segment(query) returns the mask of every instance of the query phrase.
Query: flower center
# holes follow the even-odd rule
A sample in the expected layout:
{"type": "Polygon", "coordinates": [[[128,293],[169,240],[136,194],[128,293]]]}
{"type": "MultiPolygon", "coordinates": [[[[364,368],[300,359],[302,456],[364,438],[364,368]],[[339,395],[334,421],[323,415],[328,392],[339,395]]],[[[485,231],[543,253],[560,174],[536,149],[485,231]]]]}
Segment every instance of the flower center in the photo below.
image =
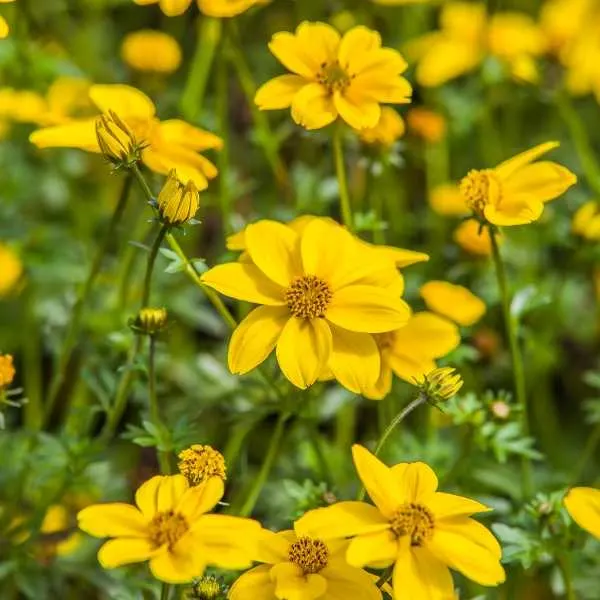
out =
{"type": "Polygon", "coordinates": [[[180,460],[178,466],[181,473],[187,478],[191,485],[197,485],[211,477],[219,477],[224,480],[226,479],[226,467],[224,458],[220,452],[207,445],[194,445],[182,451],[178,456],[180,460]]]}
{"type": "Polygon", "coordinates": [[[496,187],[496,193],[498,193],[500,188],[500,183],[491,169],[484,170],[472,170],[460,181],[460,190],[470,209],[474,211],[477,215],[483,216],[483,212],[486,205],[490,203],[490,185],[496,187]]]}
{"type": "Polygon", "coordinates": [[[420,546],[432,536],[434,531],[434,518],[430,510],[421,504],[413,503],[406,503],[395,512],[391,521],[391,530],[398,538],[407,535],[411,537],[411,546],[420,546]]]}
{"type": "Polygon", "coordinates": [[[317,80],[320,84],[325,86],[331,95],[334,91],[345,91],[351,81],[355,76],[350,74],[340,65],[338,60],[333,60],[335,61],[321,63],[320,70],[317,75],[317,80]]]}
{"type": "Polygon", "coordinates": [[[289,561],[299,566],[303,570],[304,574],[313,574],[318,572],[327,566],[329,553],[328,549],[325,543],[319,539],[312,539],[309,537],[301,537],[291,545],[288,556],[289,561]]]}
{"type": "Polygon", "coordinates": [[[182,515],[170,510],[157,513],[149,523],[148,528],[150,540],[153,546],[157,548],[167,543],[171,547],[188,531],[189,527],[187,519],[182,515]]]}
{"type": "Polygon", "coordinates": [[[377,334],[372,334],[380,350],[385,350],[389,348],[394,344],[396,335],[395,331],[386,332],[377,334]]]}
{"type": "Polygon", "coordinates": [[[314,275],[306,275],[295,279],[286,291],[285,296],[287,305],[293,315],[299,318],[323,318],[333,295],[327,283],[322,279],[314,275]]]}

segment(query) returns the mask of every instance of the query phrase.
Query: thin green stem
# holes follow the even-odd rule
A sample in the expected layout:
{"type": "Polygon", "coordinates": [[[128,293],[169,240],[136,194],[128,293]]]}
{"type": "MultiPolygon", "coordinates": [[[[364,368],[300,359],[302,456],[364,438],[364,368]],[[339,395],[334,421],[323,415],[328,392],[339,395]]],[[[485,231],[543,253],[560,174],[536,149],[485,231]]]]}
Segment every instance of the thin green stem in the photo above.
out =
{"type": "Polygon", "coordinates": [[[335,129],[333,140],[334,156],[336,172],[338,183],[340,199],[340,208],[343,224],[352,232],[354,225],[350,197],[348,187],[346,171],[343,148],[343,131],[342,126],[338,125],[335,129]]]}
{"type": "Polygon", "coordinates": [[[167,583],[162,584],[160,600],[169,600],[169,598],[171,594],[171,585],[167,583]]]}
{"type": "MultiPolygon", "coordinates": [[[[166,429],[162,421],[156,389],[156,370],[155,366],[156,348],[156,339],[154,335],[149,335],[149,341],[148,364],[148,385],[149,403],[151,420],[159,432],[166,429]]],[[[157,447],[157,457],[161,474],[169,474],[171,471],[169,452],[161,451],[157,447]]]]}
{"type": "Polygon", "coordinates": [[[52,378],[46,404],[44,418],[41,424],[43,426],[51,417],[56,401],[65,381],[68,368],[81,328],[84,308],[88,301],[97,277],[100,272],[104,258],[110,246],[114,242],[116,230],[125,210],[132,183],[132,179],[129,174],[125,179],[118,201],[102,240],[90,267],[87,277],[79,293],[72,311],[72,315],[64,341],[61,348],[57,367],[52,378]]]}
{"type": "MultiPolygon", "coordinates": [[[[524,435],[529,435],[529,427],[528,408],[524,367],[521,351],[517,336],[517,323],[511,313],[510,307],[511,301],[505,267],[500,252],[497,238],[498,232],[490,225],[489,230],[492,247],[492,253],[501,300],[504,321],[510,349],[516,399],[521,411],[521,418],[524,435]]],[[[523,491],[526,496],[530,495],[532,487],[531,476],[531,465],[528,457],[522,457],[522,475],[523,491]]]]}
{"type": "Polygon", "coordinates": [[[569,556],[566,552],[557,556],[557,563],[561,572],[565,588],[566,596],[566,600],[576,600],[575,590],[574,590],[572,574],[571,563],[569,556]]]}
{"type": "Polygon", "coordinates": [[[218,63],[217,78],[217,105],[219,125],[219,133],[223,141],[223,146],[218,155],[219,177],[219,203],[225,236],[231,232],[231,204],[230,157],[229,150],[230,146],[229,111],[229,93],[228,64],[226,53],[228,42],[226,32],[221,39],[221,43],[218,63]]]}
{"type": "Polygon", "coordinates": [[[143,292],[141,304],[141,308],[147,307],[149,305],[151,290],[151,286],[155,263],[160,247],[164,239],[168,232],[168,227],[162,226],[151,247],[147,262],[146,272],[144,282],[143,292]]]}
{"type": "Polygon", "coordinates": [[[44,412],[42,400],[42,366],[41,341],[35,315],[35,287],[29,284],[25,298],[25,329],[27,333],[23,338],[24,382],[28,401],[24,406],[25,424],[28,429],[39,430],[44,417],[44,412]]]}
{"type": "Polygon", "coordinates": [[[281,413],[279,417],[274,430],[265,456],[259,472],[255,479],[246,499],[239,512],[240,516],[246,517],[251,514],[270,473],[277,455],[279,451],[285,430],[285,425],[290,415],[287,413],[281,413]]]}
{"type": "Polygon", "coordinates": [[[376,583],[376,586],[381,589],[391,578],[393,574],[393,569],[394,569],[393,565],[389,567],[381,574],[376,583]]]}
{"type": "Polygon", "coordinates": [[[591,457],[595,454],[599,444],[600,444],[600,423],[598,423],[588,438],[582,454],[573,472],[572,483],[576,483],[583,475],[587,464],[591,457]]]}
{"type": "MultiPolygon", "coordinates": [[[[379,456],[380,453],[389,437],[400,423],[414,410],[426,402],[427,398],[425,394],[420,393],[416,398],[397,414],[387,427],[381,436],[374,451],[374,456],[379,456]]],[[[365,496],[365,488],[362,487],[358,495],[357,500],[362,501],[365,496]]]]}

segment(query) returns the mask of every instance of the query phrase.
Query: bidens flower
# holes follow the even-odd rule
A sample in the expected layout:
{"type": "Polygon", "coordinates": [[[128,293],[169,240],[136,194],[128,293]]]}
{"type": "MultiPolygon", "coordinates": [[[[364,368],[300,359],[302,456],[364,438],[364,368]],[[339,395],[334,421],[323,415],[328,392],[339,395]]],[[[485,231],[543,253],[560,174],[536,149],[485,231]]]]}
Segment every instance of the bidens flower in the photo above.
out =
{"type": "Polygon", "coordinates": [[[225,460],[222,454],[208,445],[203,445],[195,444],[190,447],[180,452],[178,456],[179,460],[178,467],[180,473],[186,477],[191,486],[195,486],[212,477],[218,477],[226,481],[226,467],[225,460]]]}
{"type": "Polygon", "coordinates": [[[429,309],[449,319],[462,326],[470,326],[479,321],[486,311],[485,303],[468,289],[462,286],[443,281],[429,281],[420,288],[420,293],[426,304],[429,309]]]}
{"type": "Polygon", "coordinates": [[[152,573],[157,579],[172,583],[184,583],[202,575],[208,564],[227,569],[243,569],[250,566],[257,537],[261,530],[260,525],[253,520],[217,514],[206,514],[221,500],[224,490],[223,480],[217,477],[209,479],[198,486],[190,487],[184,475],[155,476],[143,484],[135,493],[136,506],[120,503],[99,504],[88,507],[78,513],[79,528],[97,538],[111,537],[98,551],[98,560],[103,567],[109,569],[128,564],[149,560],[152,573]]]}
{"type": "Polygon", "coordinates": [[[17,255],[7,246],[0,243],[0,298],[7,295],[14,290],[22,275],[23,271],[23,266],[17,255]]]}
{"type": "Polygon", "coordinates": [[[446,133],[446,122],[443,116],[439,113],[423,107],[416,107],[407,112],[407,121],[409,130],[420,137],[427,142],[433,144],[442,140],[446,133]]]}
{"type": "Polygon", "coordinates": [[[600,241],[600,204],[596,201],[588,201],[579,208],[573,217],[572,224],[572,232],[590,241],[600,241]]]}
{"type": "MultiPolygon", "coordinates": [[[[0,17],[0,39],[3,39],[7,37],[10,31],[9,26],[6,20],[1,16],[0,17]]],[[[16,0],[0,0],[0,4],[7,3],[11,3],[15,1],[16,0]]]]}
{"type": "Polygon", "coordinates": [[[284,531],[276,533],[264,529],[257,548],[256,560],[265,564],[254,568],[241,576],[233,585],[229,594],[229,600],[246,600],[251,599],[270,600],[336,600],[341,599],[380,600],[382,595],[373,578],[363,570],[349,565],[344,558],[348,544],[344,541],[331,541],[305,535],[297,531],[284,531]]]}
{"type": "Polygon", "coordinates": [[[135,70],[168,74],[174,72],[180,66],[182,58],[181,49],[176,39],[164,32],[151,30],[140,30],[127,35],[123,41],[121,48],[121,54],[123,61],[135,70]]]}
{"type": "MultiPolygon", "coordinates": [[[[490,256],[492,253],[492,244],[489,229],[481,224],[478,220],[470,219],[461,223],[455,230],[453,234],[453,240],[467,252],[479,256],[490,256]]],[[[503,237],[498,233],[496,233],[496,238],[499,243],[503,242],[503,237]]]]}
{"type": "Polygon", "coordinates": [[[262,363],[275,348],[279,366],[286,377],[300,389],[312,385],[328,365],[338,380],[353,385],[357,378],[374,383],[379,375],[380,363],[377,347],[370,334],[397,329],[407,322],[410,312],[408,307],[395,293],[386,287],[398,277],[394,263],[388,258],[376,260],[348,231],[326,219],[311,219],[300,235],[290,227],[273,221],[261,221],[247,227],[243,235],[247,256],[238,262],[216,266],[201,276],[205,284],[230,297],[263,305],[250,313],[235,330],[229,345],[228,361],[231,373],[244,374],[262,363]]]}
{"type": "Polygon", "coordinates": [[[341,37],[334,28],[324,23],[302,22],[294,34],[287,32],[276,33],[269,44],[269,48],[279,61],[293,73],[276,77],[262,86],[256,94],[255,101],[261,110],[283,109],[290,107],[293,120],[309,130],[325,127],[340,117],[357,130],[375,127],[380,120],[381,110],[380,104],[390,103],[394,104],[410,102],[412,90],[410,85],[401,75],[408,66],[398,51],[388,48],[382,48],[380,34],[361,26],[353,27],[341,37]]]}
{"type": "MultiPolygon", "coordinates": [[[[253,6],[259,4],[267,3],[270,0],[197,0],[198,7],[203,14],[213,17],[232,17],[241,14],[253,6]]],[[[192,3],[192,0],[132,0],[139,5],[159,4],[163,13],[168,16],[177,16],[183,14],[189,7],[192,3]]]]}
{"type": "Polygon", "coordinates": [[[16,372],[13,363],[13,356],[8,354],[4,355],[0,354],[0,391],[11,384],[14,378],[16,372]]]}
{"type": "Polygon", "coordinates": [[[506,160],[494,168],[481,170],[472,170],[460,181],[460,190],[467,204],[477,218],[494,225],[503,226],[523,225],[539,219],[543,211],[544,203],[554,199],[562,194],[577,181],[576,176],[563,166],[549,161],[533,162],[542,155],[559,146],[559,142],[546,142],[506,160]]]}
{"type": "Polygon", "coordinates": [[[176,226],[181,225],[191,220],[196,215],[200,203],[199,192],[195,185],[191,180],[185,185],[180,181],[174,168],[170,171],[169,176],[158,196],[157,201],[157,207],[162,223],[167,226],[176,226]]]}
{"type": "Polygon", "coordinates": [[[576,487],[570,489],[563,500],[565,506],[570,515],[577,524],[600,540],[600,490],[586,487],[576,487]]]}
{"type": "Polygon", "coordinates": [[[151,336],[154,336],[162,332],[168,326],[168,311],[163,307],[144,307],[139,312],[133,323],[131,323],[132,328],[138,332],[151,336]]]}
{"type": "Polygon", "coordinates": [[[501,548],[494,536],[482,525],[471,518],[474,513],[488,511],[486,506],[470,499],[437,491],[438,481],[433,471],[425,463],[401,463],[389,468],[362,446],[353,445],[353,457],[357,472],[375,506],[362,502],[341,502],[326,508],[310,511],[295,524],[298,531],[327,540],[355,536],[350,542],[346,555],[348,563],[356,567],[374,566],[378,568],[393,565],[393,592],[395,600],[421,600],[425,598],[454,598],[454,587],[448,566],[482,585],[495,586],[505,581],[505,573],[500,563],[501,548]]]}
{"type": "Polygon", "coordinates": [[[385,148],[392,146],[395,142],[403,136],[405,132],[405,126],[404,121],[394,108],[385,106],[381,108],[381,116],[378,122],[374,127],[358,130],[359,137],[364,142],[368,144],[379,145],[385,148]]]}
{"type": "MultiPolygon", "coordinates": [[[[222,140],[216,136],[177,119],[161,121],[156,117],[154,104],[145,94],[135,88],[120,84],[110,85],[94,85],[90,87],[89,94],[92,101],[101,112],[106,113],[112,110],[131,131],[139,144],[143,146],[141,153],[141,159],[150,170],[165,175],[175,168],[183,180],[192,180],[198,189],[206,189],[209,180],[217,176],[216,166],[198,152],[212,148],[217,149],[222,148],[222,140]]],[[[96,135],[96,117],[87,119],[74,119],[64,124],[37,130],[30,135],[30,141],[40,148],[61,147],[77,148],[91,152],[101,152],[96,135]]]]}
{"type": "Polygon", "coordinates": [[[436,368],[417,380],[417,386],[430,403],[437,404],[448,400],[455,396],[462,387],[464,383],[460,374],[456,373],[455,369],[451,367],[436,368]]]}

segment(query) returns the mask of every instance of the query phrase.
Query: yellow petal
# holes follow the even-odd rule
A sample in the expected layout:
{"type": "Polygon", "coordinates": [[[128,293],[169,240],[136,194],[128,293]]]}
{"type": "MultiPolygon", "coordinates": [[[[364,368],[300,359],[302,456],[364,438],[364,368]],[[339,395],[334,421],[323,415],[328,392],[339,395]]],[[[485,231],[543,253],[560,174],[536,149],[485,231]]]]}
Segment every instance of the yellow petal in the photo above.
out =
{"type": "Polygon", "coordinates": [[[295,122],[309,130],[318,129],[326,126],[333,122],[337,117],[338,113],[330,95],[325,87],[318,83],[311,83],[306,85],[294,96],[291,107],[291,115],[295,122]]]}
{"type": "Polygon", "coordinates": [[[180,180],[185,181],[192,181],[200,192],[208,187],[208,181],[207,177],[199,168],[199,162],[195,159],[199,156],[192,152],[194,159],[192,162],[197,164],[190,164],[189,153],[182,158],[181,156],[174,156],[170,153],[164,151],[164,147],[160,149],[155,149],[151,147],[147,147],[142,152],[142,161],[149,170],[162,175],[168,175],[171,170],[175,169],[180,180]]]}
{"type": "Polygon", "coordinates": [[[246,247],[245,238],[245,229],[234,234],[227,236],[226,241],[226,245],[227,249],[234,251],[244,251],[246,247]]]}
{"type": "Polygon", "coordinates": [[[326,313],[326,318],[336,325],[349,330],[370,333],[378,333],[398,329],[406,324],[410,316],[410,310],[407,304],[402,300],[377,287],[362,285],[349,285],[335,292],[326,313]]]}
{"type": "Polygon", "coordinates": [[[393,575],[393,590],[402,590],[401,600],[450,600],[456,597],[454,591],[453,581],[448,568],[425,548],[406,546],[400,554],[394,568],[393,575]]]}
{"type": "Polygon", "coordinates": [[[363,69],[365,63],[368,63],[372,54],[381,47],[381,37],[379,33],[364,26],[358,25],[346,32],[343,37],[339,47],[338,59],[341,65],[349,65],[351,72],[356,73],[363,69]]]}
{"type": "Polygon", "coordinates": [[[352,454],[355,467],[360,478],[367,492],[374,503],[385,517],[391,517],[403,501],[404,495],[404,491],[398,487],[397,482],[393,477],[392,470],[388,467],[364,447],[355,443],[352,447],[352,454]]]}
{"type": "Polygon", "coordinates": [[[228,352],[228,365],[231,373],[242,375],[253,369],[264,361],[275,348],[278,339],[285,325],[290,317],[288,307],[277,307],[263,306],[255,309],[240,323],[233,333],[230,342],[228,352]]]}
{"type": "Polygon", "coordinates": [[[186,517],[189,523],[193,524],[202,515],[213,509],[222,498],[224,494],[224,483],[222,478],[215,476],[205,480],[198,485],[191,487],[184,493],[176,507],[176,511],[180,513],[186,517]]]}
{"type": "Polygon", "coordinates": [[[464,197],[459,188],[456,184],[443,184],[435,187],[429,196],[429,203],[434,211],[441,215],[454,216],[461,216],[469,214],[470,211],[465,201],[464,197]]]}
{"type": "Polygon", "coordinates": [[[98,84],[90,86],[89,95],[91,100],[101,112],[115,111],[122,119],[134,118],[143,121],[149,120],[153,118],[155,113],[155,108],[153,103],[148,96],[136,88],[122,84],[98,84]]]}
{"type": "Polygon", "coordinates": [[[202,275],[201,279],[203,283],[225,295],[239,300],[272,306],[280,306],[285,304],[283,288],[275,284],[264,275],[260,269],[251,263],[229,263],[214,267],[202,275]]]}
{"type": "Polygon", "coordinates": [[[440,519],[445,517],[464,516],[469,516],[475,513],[484,512],[488,512],[492,509],[477,501],[464,497],[452,494],[437,491],[428,497],[424,502],[429,510],[433,512],[436,519],[440,519]]]}
{"type": "Polygon", "coordinates": [[[39,148],[65,147],[70,148],[77,148],[92,152],[100,152],[96,137],[95,126],[96,119],[84,119],[86,120],[75,121],[62,125],[40,129],[32,132],[29,138],[30,142],[39,148]]]}
{"type": "Polygon", "coordinates": [[[391,353],[403,355],[407,354],[420,357],[439,358],[445,356],[460,345],[460,336],[458,328],[446,319],[429,312],[424,311],[413,314],[406,325],[402,328],[394,332],[391,353]]]}
{"type": "Polygon", "coordinates": [[[375,127],[379,121],[381,114],[381,110],[379,105],[376,101],[360,100],[354,100],[351,96],[335,91],[333,98],[334,106],[339,115],[352,127],[358,130],[375,127]]]}
{"type": "Polygon", "coordinates": [[[542,143],[507,160],[495,167],[494,171],[500,180],[505,180],[519,169],[527,165],[546,153],[560,146],[560,142],[555,141],[542,143]]]}
{"type": "Polygon", "coordinates": [[[162,11],[166,16],[171,17],[178,16],[184,13],[189,7],[192,1],[193,0],[160,0],[160,7],[162,11]]]}
{"type": "Polygon", "coordinates": [[[299,536],[306,535],[312,537],[318,537],[324,540],[337,539],[351,536],[371,533],[390,529],[390,523],[377,508],[364,502],[346,501],[337,503],[328,507],[311,510],[294,523],[296,532],[299,536]]]}
{"type": "Polygon", "coordinates": [[[287,288],[296,277],[301,274],[299,250],[299,237],[291,228],[279,222],[267,220],[262,220],[248,226],[245,231],[246,249],[255,265],[268,277],[275,283],[287,288]]]}
{"type": "Polygon", "coordinates": [[[486,308],[485,303],[466,288],[462,286],[443,281],[429,281],[420,288],[420,293],[429,309],[437,313],[449,318],[460,325],[469,326],[477,322],[486,313],[486,308]]]}
{"type": "Polygon", "coordinates": [[[500,226],[511,226],[528,224],[539,219],[543,211],[544,207],[543,203],[533,196],[523,196],[503,197],[499,205],[489,204],[484,207],[484,216],[490,223],[500,226]]]}
{"type": "Polygon", "coordinates": [[[414,384],[415,380],[422,380],[424,376],[437,367],[433,358],[416,355],[411,355],[410,351],[404,352],[393,352],[389,350],[382,352],[382,360],[385,361],[395,375],[408,383],[414,384]]]}
{"type": "Polygon", "coordinates": [[[301,76],[288,74],[279,76],[272,79],[261,86],[256,93],[254,100],[255,104],[262,110],[267,110],[282,109],[290,107],[294,97],[308,82],[301,76]]]}
{"type": "Polygon", "coordinates": [[[196,151],[201,151],[209,149],[221,149],[223,146],[223,140],[218,136],[214,134],[196,127],[182,120],[176,119],[161,121],[159,128],[159,134],[165,141],[182,145],[196,151]]]}
{"type": "Polygon", "coordinates": [[[600,490],[587,487],[576,487],[569,490],[564,499],[564,504],[567,510],[575,522],[581,527],[596,537],[600,539],[600,490]]]}
{"type": "Polygon", "coordinates": [[[249,570],[238,578],[233,584],[229,592],[229,600],[246,600],[251,597],[254,600],[273,600],[275,597],[275,585],[271,579],[270,574],[271,565],[262,565],[249,570]]]}
{"type": "Polygon", "coordinates": [[[291,316],[284,327],[277,342],[276,352],[278,363],[283,373],[293,384],[301,389],[305,389],[314,383],[327,363],[331,354],[332,338],[330,327],[324,319],[302,319],[291,316]]]}
{"type": "Polygon", "coordinates": [[[325,578],[319,574],[304,574],[298,566],[289,562],[285,562],[274,566],[271,570],[271,578],[274,579],[276,587],[275,594],[277,598],[285,598],[285,600],[316,600],[324,595],[327,589],[327,582],[325,578]]]}
{"type": "Polygon", "coordinates": [[[177,584],[186,583],[197,577],[201,577],[206,566],[201,553],[197,539],[192,535],[188,533],[182,537],[172,549],[165,548],[162,552],[150,560],[150,570],[155,578],[165,582],[177,584]]]}
{"type": "Polygon", "coordinates": [[[157,475],[144,482],[137,490],[135,494],[135,501],[139,509],[147,520],[152,519],[158,509],[157,507],[158,489],[162,480],[162,476],[157,475]]]}
{"type": "Polygon", "coordinates": [[[277,533],[263,528],[257,536],[256,552],[254,558],[256,561],[265,563],[274,564],[287,561],[290,547],[290,539],[292,536],[294,541],[297,539],[295,533],[289,530],[277,533]]]}
{"type": "Polygon", "coordinates": [[[121,538],[110,540],[103,544],[98,553],[98,560],[101,566],[106,569],[110,569],[128,564],[145,561],[152,557],[156,552],[149,539],[137,538],[121,538]]]}
{"type": "Polygon", "coordinates": [[[417,263],[429,261],[429,255],[422,252],[382,245],[383,246],[373,246],[377,253],[377,254],[390,260],[394,263],[397,268],[403,268],[417,263]]]}
{"type": "Polygon", "coordinates": [[[376,344],[370,334],[353,332],[331,325],[333,343],[328,365],[336,379],[346,388],[356,394],[361,394],[370,389],[376,384],[380,371],[380,355],[376,344]]]}
{"type": "Polygon", "coordinates": [[[147,532],[147,522],[141,512],[131,505],[122,503],[105,503],[86,507],[77,514],[78,528],[95,537],[145,537],[147,532]]]}
{"type": "Polygon", "coordinates": [[[427,544],[427,548],[441,561],[481,585],[493,586],[502,583],[505,579],[505,572],[500,562],[501,550],[499,545],[492,533],[479,523],[467,517],[454,517],[436,521],[434,534],[427,544]]]}
{"type": "Polygon", "coordinates": [[[183,475],[163,476],[159,482],[157,490],[157,512],[173,510],[177,507],[189,487],[188,480],[183,475]]]}
{"type": "MultiPolygon", "coordinates": [[[[479,256],[490,256],[492,252],[492,245],[489,230],[489,228],[481,226],[479,222],[473,219],[469,219],[461,223],[455,230],[453,234],[453,240],[466,251],[479,256]]],[[[500,243],[503,238],[497,238],[500,243]]]]}
{"type": "Polygon", "coordinates": [[[418,63],[416,71],[416,79],[418,83],[426,87],[436,87],[475,69],[481,61],[483,56],[480,50],[468,40],[453,39],[446,37],[439,37],[432,41],[418,63]]]}
{"type": "Polygon", "coordinates": [[[520,168],[507,178],[503,187],[503,193],[508,196],[517,195],[532,196],[541,202],[547,202],[556,198],[577,182],[576,176],[563,166],[549,161],[541,161],[520,168]]]}
{"type": "Polygon", "coordinates": [[[379,377],[374,386],[363,391],[363,395],[367,398],[373,400],[381,400],[390,393],[392,386],[392,371],[389,365],[386,362],[382,354],[381,359],[381,369],[379,377]]]}
{"type": "Polygon", "coordinates": [[[9,33],[9,28],[8,24],[5,19],[1,16],[0,17],[0,39],[3,39],[7,37],[9,33]]]}
{"type": "Polygon", "coordinates": [[[423,498],[428,497],[437,490],[438,480],[433,470],[426,464],[422,462],[414,462],[410,463],[400,463],[391,467],[391,472],[394,484],[402,492],[402,498],[401,502],[421,502],[423,498]]]}
{"type": "Polygon", "coordinates": [[[381,600],[382,596],[381,591],[377,588],[371,575],[361,569],[351,567],[343,563],[332,565],[331,560],[329,565],[323,569],[320,573],[327,581],[327,593],[325,597],[328,600],[381,600]]]}
{"type": "Polygon", "coordinates": [[[398,538],[390,530],[383,531],[354,537],[350,542],[346,555],[347,563],[355,567],[364,567],[375,563],[390,564],[397,558],[398,552],[398,538]]]}

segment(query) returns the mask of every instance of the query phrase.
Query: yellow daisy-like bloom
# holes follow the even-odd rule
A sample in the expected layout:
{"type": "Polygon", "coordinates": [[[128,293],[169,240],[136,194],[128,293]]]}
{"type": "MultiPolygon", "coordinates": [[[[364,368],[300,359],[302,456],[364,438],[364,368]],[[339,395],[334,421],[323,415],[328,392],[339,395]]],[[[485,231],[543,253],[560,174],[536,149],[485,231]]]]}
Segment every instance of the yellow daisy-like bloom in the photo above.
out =
{"type": "MultiPolygon", "coordinates": [[[[492,253],[492,244],[488,227],[482,227],[480,223],[472,218],[461,223],[455,230],[453,234],[453,240],[467,252],[479,256],[490,256],[492,253]]],[[[498,243],[503,243],[503,237],[496,233],[498,243]]]]}
{"type": "Polygon", "coordinates": [[[446,133],[446,122],[444,118],[441,114],[429,109],[421,107],[417,107],[408,111],[407,118],[408,127],[410,131],[419,136],[428,143],[436,143],[442,140],[446,133]]]}
{"type": "Polygon", "coordinates": [[[573,217],[572,224],[572,232],[590,241],[596,241],[600,240],[600,206],[598,202],[594,201],[588,201],[579,208],[573,217]]]}
{"type": "Polygon", "coordinates": [[[184,583],[201,576],[208,564],[227,569],[244,569],[250,566],[257,537],[261,530],[260,525],[254,520],[218,514],[207,514],[223,498],[224,484],[220,477],[211,478],[192,488],[183,475],[169,476],[155,476],[140,486],[135,495],[136,506],[122,503],[112,503],[89,506],[78,513],[79,528],[95,537],[110,538],[99,550],[98,559],[102,567],[109,569],[128,564],[150,560],[150,570],[155,578],[170,583],[184,583]]]}
{"type": "Polygon", "coordinates": [[[561,165],[550,161],[533,162],[542,155],[559,146],[559,142],[546,142],[519,154],[490,169],[472,170],[460,181],[460,190],[468,206],[478,218],[499,226],[512,226],[530,223],[539,219],[544,209],[544,203],[555,199],[576,183],[577,179],[573,173],[561,165]]]}
{"type": "Polygon", "coordinates": [[[269,44],[269,49],[281,63],[293,73],[276,77],[262,86],[256,94],[255,101],[261,110],[284,109],[290,107],[293,120],[307,129],[318,129],[328,125],[340,117],[356,130],[376,127],[381,115],[381,104],[409,103],[412,91],[410,84],[401,75],[408,66],[399,52],[389,48],[382,48],[380,34],[363,26],[355,26],[342,36],[329,24],[302,22],[294,33],[284,32],[276,33],[269,44]]]}
{"type": "Polygon", "coordinates": [[[19,281],[23,273],[23,266],[17,255],[7,246],[0,243],[0,298],[6,296],[11,292],[12,292],[19,281]]]}
{"type": "Polygon", "coordinates": [[[581,527],[600,540],[600,490],[587,487],[576,487],[570,489],[563,501],[566,508],[573,520],[581,527]]]}
{"type": "Polygon", "coordinates": [[[378,259],[342,227],[325,219],[311,219],[300,235],[290,227],[273,221],[261,221],[247,227],[244,232],[244,242],[248,259],[215,267],[201,276],[204,283],[227,296],[262,305],[251,312],[234,331],[229,347],[228,362],[231,373],[244,374],[262,363],[275,348],[279,366],[286,377],[299,388],[305,388],[313,384],[328,364],[335,377],[346,385],[353,385],[357,377],[373,384],[379,375],[380,362],[377,347],[370,334],[398,329],[408,321],[410,310],[393,288],[399,277],[394,264],[387,256],[378,259]]]}
{"type": "Polygon", "coordinates": [[[190,447],[180,452],[178,456],[179,459],[178,468],[181,474],[185,476],[190,484],[195,486],[212,477],[218,477],[226,481],[226,467],[225,460],[222,454],[208,445],[203,445],[195,444],[190,447]]]}
{"type": "Polygon", "coordinates": [[[484,586],[495,586],[505,581],[505,573],[500,563],[501,553],[500,545],[490,531],[471,517],[474,513],[489,511],[488,507],[474,500],[437,491],[438,481],[434,472],[425,463],[401,463],[389,468],[362,446],[353,445],[354,463],[360,478],[375,506],[362,502],[340,502],[329,507],[310,511],[296,523],[296,530],[302,535],[311,535],[327,540],[354,536],[348,547],[346,558],[349,564],[358,567],[374,566],[378,568],[393,565],[393,593],[396,600],[446,599],[454,597],[454,589],[449,567],[484,586]]]}
{"type": "Polygon", "coordinates": [[[381,369],[379,379],[374,387],[364,392],[365,397],[372,399],[379,399],[384,397],[391,391],[393,374],[410,383],[420,380],[436,367],[435,359],[443,357],[460,345],[460,335],[457,327],[446,319],[425,311],[413,314],[406,325],[399,330],[373,335],[381,354],[381,369]]]}
{"type": "Polygon", "coordinates": [[[362,569],[348,565],[345,558],[348,542],[339,540],[325,540],[291,531],[274,532],[263,530],[255,560],[264,564],[254,568],[241,576],[233,585],[229,593],[229,600],[324,600],[351,599],[362,600],[379,600],[383,597],[372,577],[362,569]]]}
{"type": "Polygon", "coordinates": [[[429,281],[420,288],[420,293],[426,304],[429,309],[441,315],[450,319],[456,323],[463,326],[470,326],[474,324],[482,318],[486,311],[485,303],[478,297],[465,287],[444,281],[429,281]]]}
{"type": "MultiPolygon", "coordinates": [[[[223,141],[217,136],[177,119],[161,121],[157,118],[154,104],[145,94],[135,88],[121,84],[91,85],[89,92],[90,99],[103,114],[113,110],[133,133],[138,143],[145,145],[141,153],[142,160],[149,169],[157,173],[166,175],[174,168],[182,179],[192,181],[200,191],[208,186],[208,179],[216,178],[217,170],[213,163],[199,153],[208,149],[220,149],[223,141]]],[[[96,118],[72,120],[65,124],[33,131],[29,140],[40,148],[61,147],[77,148],[96,153],[101,152],[96,135],[96,118]]]]}
{"type": "MultiPolygon", "coordinates": [[[[239,15],[255,5],[269,2],[271,0],[197,0],[198,7],[203,14],[213,17],[231,17],[239,15]]],[[[168,16],[178,16],[184,13],[192,3],[192,0],[133,0],[136,4],[141,5],[159,4],[163,13],[168,16]]]]}
{"type": "Polygon", "coordinates": [[[182,57],[181,49],[176,39],[164,32],[151,30],[141,30],[129,34],[124,38],[121,48],[121,54],[123,61],[135,70],[168,74],[177,70],[181,63],[182,57]]]}
{"type": "Polygon", "coordinates": [[[13,365],[13,356],[8,354],[4,355],[0,355],[0,390],[5,387],[9,386],[12,382],[16,373],[15,369],[13,365]]]}
{"type": "Polygon", "coordinates": [[[365,143],[373,145],[379,145],[387,148],[391,146],[404,135],[406,129],[404,121],[397,111],[390,107],[384,106],[381,110],[381,116],[378,123],[375,127],[358,130],[359,137],[365,143]]]}

